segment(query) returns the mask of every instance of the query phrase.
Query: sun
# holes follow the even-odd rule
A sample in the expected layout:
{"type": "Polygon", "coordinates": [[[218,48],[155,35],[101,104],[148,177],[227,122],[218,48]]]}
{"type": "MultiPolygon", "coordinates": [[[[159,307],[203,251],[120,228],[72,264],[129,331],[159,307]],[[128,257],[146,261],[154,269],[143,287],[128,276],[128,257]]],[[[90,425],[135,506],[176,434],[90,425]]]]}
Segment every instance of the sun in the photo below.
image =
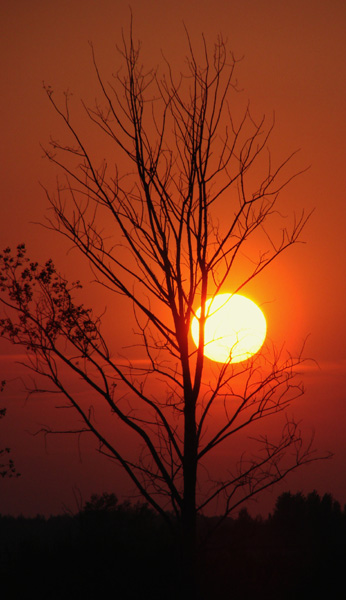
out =
{"type": "MultiPolygon", "coordinates": [[[[204,355],[210,359],[222,363],[230,362],[237,363],[246,360],[258,352],[265,340],[267,327],[265,318],[260,308],[251,300],[240,294],[219,294],[206,302],[206,309],[207,317],[205,325],[205,336],[204,355]]],[[[202,311],[199,307],[191,325],[191,332],[194,343],[198,347],[199,337],[199,318],[202,311]]]]}

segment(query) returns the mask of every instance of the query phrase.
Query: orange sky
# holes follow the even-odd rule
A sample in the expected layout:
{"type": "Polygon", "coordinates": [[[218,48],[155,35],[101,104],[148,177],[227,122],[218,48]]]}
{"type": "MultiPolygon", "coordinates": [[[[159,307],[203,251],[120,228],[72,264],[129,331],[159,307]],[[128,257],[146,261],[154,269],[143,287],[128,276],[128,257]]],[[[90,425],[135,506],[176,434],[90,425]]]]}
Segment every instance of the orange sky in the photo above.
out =
{"type": "MultiPolygon", "coordinates": [[[[285,0],[248,0],[229,2],[222,0],[178,0],[174,2],[150,0],[133,0],[134,31],[143,44],[143,59],[149,67],[161,62],[161,47],[172,66],[181,64],[185,52],[184,21],[195,44],[200,44],[200,32],[212,43],[220,31],[228,40],[236,56],[245,56],[236,73],[244,100],[249,99],[255,115],[275,113],[276,124],[271,143],[272,156],[279,160],[300,147],[291,169],[311,168],[284,191],[283,199],[291,209],[316,209],[302,237],[307,243],[294,248],[266,273],[252,291],[256,301],[264,306],[268,322],[268,335],[277,343],[286,342],[294,351],[309,334],[306,353],[318,362],[319,368],[310,366],[304,375],[307,393],[293,412],[303,418],[308,431],[316,430],[316,447],[335,452],[334,460],[316,464],[296,474],[274,492],[269,502],[285,489],[330,492],[342,503],[346,503],[346,481],[344,475],[346,455],[344,436],[346,421],[345,281],[346,157],[346,68],[346,4],[341,0],[285,0]]],[[[80,97],[93,101],[96,91],[88,41],[92,39],[101,68],[109,72],[117,67],[116,44],[129,21],[128,0],[2,0],[0,7],[1,81],[1,176],[0,230],[1,248],[25,241],[33,258],[53,258],[62,271],[71,277],[88,276],[88,270],[66,256],[66,246],[56,237],[33,223],[43,220],[47,205],[44,193],[38,182],[53,188],[56,172],[43,159],[39,144],[47,141],[50,134],[59,135],[59,124],[48,103],[42,88],[42,80],[61,91],[70,88],[77,104],[80,97]]],[[[8,414],[0,425],[0,447],[11,446],[21,479],[1,482],[0,513],[58,513],[64,503],[74,508],[73,488],[80,489],[85,501],[91,493],[126,489],[123,476],[93,452],[91,444],[86,444],[80,459],[76,440],[56,439],[49,442],[46,454],[43,439],[26,433],[57,417],[47,400],[26,403],[13,382],[0,400],[8,406],[8,414]]],[[[0,380],[18,373],[4,346],[0,366],[0,380]]],[[[127,329],[122,327],[118,337],[126,345],[127,329]]],[[[126,307],[122,305],[116,309],[126,314],[126,307]]]]}

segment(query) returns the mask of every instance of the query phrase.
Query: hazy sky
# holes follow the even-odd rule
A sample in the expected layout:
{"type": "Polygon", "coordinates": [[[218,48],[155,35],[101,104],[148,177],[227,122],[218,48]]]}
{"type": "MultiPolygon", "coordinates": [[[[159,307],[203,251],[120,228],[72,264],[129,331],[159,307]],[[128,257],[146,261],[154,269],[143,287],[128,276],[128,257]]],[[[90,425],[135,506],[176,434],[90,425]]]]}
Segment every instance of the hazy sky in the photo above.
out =
{"type": "MultiPolygon", "coordinates": [[[[346,503],[345,449],[346,401],[345,237],[346,205],[346,68],[346,3],[342,0],[243,0],[226,2],[222,0],[133,0],[134,34],[142,41],[144,62],[150,67],[162,64],[161,49],[174,68],[182,65],[186,47],[183,23],[188,27],[193,44],[200,45],[202,32],[211,45],[220,31],[240,59],[237,75],[244,100],[249,100],[255,115],[267,114],[269,122],[274,113],[276,123],[271,143],[272,156],[280,161],[296,149],[300,149],[292,164],[293,171],[311,167],[283,193],[288,212],[316,209],[302,237],[304,241],[290,252],[266,275],[257,291],[259,301],[268,303],[268,331],[272,339],[296,350],[307,336],[306,355],[316,360],[303,374],[307,392],[292,411],[303,420],[308,434],[315,429],[316,447],[336,453],[332,461],[317,463],[295,474],[273,492],[273,498],[285,489],[330,492],[342,503],[346,503]]],[[[53,189],[56,173],[44,159],[40,144],[46,144],[50,134],[59,136],[59,124],[42,89],[43,80],[59,91],[72,90],[77,115],[80,97],[92,101],[97,94],[88,41],[93,42],[100,66],[108,74],[119,67],[119,57],[115,48],[129,22],[129,0],[3,0],[0,5],[1,83],[1,179],[0,232],[1,248],[25,241],[33,258],[53,258],[62,271],[72,277],[89,275],[87,269],[65,257],[67,246],[57,237],[35,224],[45,218],[47,203],[41,184],[53,189]]],[[[0,447],[10,445],[21,479],[1,481],[0,513],[58,513],[64,504],[76,509],[73,489],[80,490],[85,501],[92,492],[114,491],[119,494],[127,489],[123,476],[94,452],[92,444],[84,444],[79,454],[77,439],[56,438],[49,440],[46,450],[43,437],[29,435],[43,423],[55,423],[59,418],[47,398],[25,401],[16,382],[11,382],[0,402],[8,407],[8,414],[0,424],[0,447]]],[[[19,374],[6,345],[0,363],[0,381],[19,374]]],[[[122,327],[118,338],[126,345],[126,328],[122,327]]]]}

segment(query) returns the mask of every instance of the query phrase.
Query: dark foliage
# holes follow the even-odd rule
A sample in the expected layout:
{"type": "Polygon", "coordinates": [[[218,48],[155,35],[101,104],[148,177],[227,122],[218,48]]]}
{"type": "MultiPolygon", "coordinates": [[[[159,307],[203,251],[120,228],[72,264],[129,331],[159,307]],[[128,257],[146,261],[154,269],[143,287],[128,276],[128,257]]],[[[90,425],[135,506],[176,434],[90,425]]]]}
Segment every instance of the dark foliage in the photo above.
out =
{"type": "MultiPolygon", "coordinates": [[[[93,497],[76,516],[67,515],[45,518],[38,516],[32,519],[1,516],[0,523],[2,590],[6,590],[6,598],[15,598],[32,593],[35,598],[81,598],[102,597],[111,592],[113,598],[128,600],[143,597],[173,599],[182,598],[181,561],[175,537],[166,527],[163,521],[145,504],[119,503],[113,493],[93,497]]],[[[209,538],[208,533],[213,530],[216,519],[201,518],[198,524],[200,547],[198,562],[199,599],[203,600],[224,598],[297,600],[334,594],[342,583],[343,566],[346,556],[346,512],[328,493],[321,498],[315,491],[308,495],[285,493],[278,498],[273,514],[265,520],[251,517],[244,508],[236,519],[228,518],[209,538]]]]}
{"type": "MultiPolygon", "coordinates": [[[[17,477],[20,475],[16,470],[13,460],[8,456],[10,453],[10,448],[6,447],[4,448],[0,448],[0,477],[4,478],[5,477],[17,477]]],[[[1,407],[0,412],[0,421],[6,414],[6,409],[1,407]]],[[[0,381],[0,392],[2,392],[5,385],[5,381],[0,381]]]]}

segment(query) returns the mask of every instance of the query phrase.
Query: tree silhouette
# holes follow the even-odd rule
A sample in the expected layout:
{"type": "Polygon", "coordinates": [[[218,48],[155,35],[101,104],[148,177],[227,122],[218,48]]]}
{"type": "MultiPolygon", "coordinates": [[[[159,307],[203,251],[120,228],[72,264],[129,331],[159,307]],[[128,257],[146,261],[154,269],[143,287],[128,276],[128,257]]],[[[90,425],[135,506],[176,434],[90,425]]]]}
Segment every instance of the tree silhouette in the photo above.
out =
{"type": "MultiPolygon", "coordinates": [[[[21,474],[17,472],[12,459],[8,457],[10,453],[10,448],[6,447],[4,448],[0,448],[0,475],[2,478],[7,477],[12,477],[14,476],[17,477],[21,474]],[[6,455],[8,460],[5,460],[6,455]]],[[[6,408],[2,408],[0,411],[0,421],[6,414],[6,408]]],[[[4,380],[0,382],[0,392],[2,392],[5,386],[5,382],[4,380]]]]}
{"type": "MultiPolygon", "coordinates": [[[[203,38],[203,60],[199,63],[189,38],[185,73],[177,75],[165,60],[165,74],[145,70],[140,61],[140,47],[133,42],[132,32],[119,51],[123,67],[107,82],[101,75],[92,46],[92,55],[101,99],[91,108],[83,104],[86,118],[105,137],[105,148],[111,148],[111,157],[101,162],[98,150],[88,146],[88,136],[73,122],[69,93],[60,105],[50,86],[45,86],[48,99],[72,140],[64,143],[52,138],[44,155],[65,173],[54,194],[45,190],[53,214],[47,226],[68,238],[90,264],[96,281],[103,287],[105,296],[120,294],[130,301],[146,361],[131,361],[114,355],[101,319],[78,302],[80,282],[69,284],[56,270],[51,259],[42,266],[27,259],[23,243],[13,255],[8,247],[1,256],[3,305],[6,312],[1,321],[2,336],[28,348],[28,367],[51,383],[76,411],[83,424],[59,433],[93,433],[99,441],[99,451],[121,465],[146,501],[168,521],[173,517],[180,522],[187,563],[192,567],[196,538],[196,515],[217,501],[219,514],[226,517],[237,505],[285,477],[292,470],[314,459],[310,441],[304,445],[298,424],[288,417],[277,439],[270,440],[263,428],[254,454],[239,453],[239,463],[230,463],[224,478],[205,476],[207,460],[213,452],[258,422],[283,411],[304,391],[294,372],[303,359],[266,347],[250,359],[239,363],[211,364],[204,356],[204,326],[208,315],[206,301],[222,291],[239,292],[298,240],[307,219],[306,215],[293,216],[291,226],[279,224],[278,195],[293,177],[284,173],[291,156],[275,167],[266,146],[273,126],[253,119],[248,108],[237,118],[237,90],[234,74],[236,61],[221,37],[210,52],[203,38]],[[112,434],[94,417],[102,400],[115,427],[112,434]],[[200,306],[198,348],[191,343],[190,324],[200,306]],[[131,448],[118,444],[117,433],[121,425],[131,433],[131,448]],[[65,373],[72,373],[82,382],[77,391],[65,373]],[[213,407],[223,408],[222,421],[213,419],[213,407]]],[[[41,383],[33,391],[52,390],[41,383]]]]}

